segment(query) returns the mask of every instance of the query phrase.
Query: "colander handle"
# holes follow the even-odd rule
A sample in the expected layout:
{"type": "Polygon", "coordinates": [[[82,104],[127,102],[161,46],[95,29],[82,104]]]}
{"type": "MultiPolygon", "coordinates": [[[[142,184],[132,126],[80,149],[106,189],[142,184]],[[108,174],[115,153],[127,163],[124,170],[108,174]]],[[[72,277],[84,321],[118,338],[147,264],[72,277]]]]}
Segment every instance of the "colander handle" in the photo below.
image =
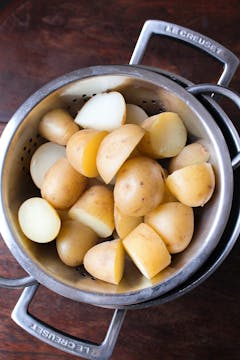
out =
{"type": "Polygon", "coordinates": [[[25,276],[27,277],[13,279],[9,279],[2,277],[0,277],[0,287],[7,288],[20,288],[30,286],[37,283],[37,281],[31,276],[25,276]]]}
{"type": "MultiPolygon", "coordinates": [[[[213,93],[222,95],[234,102],[240,110],[240,96],[237,92],[225,87],[217,85],[209,84],[201,84],[197,85],[189,86],[186,90],[192,94],[195,95],[209,94],[211,95],[213,93]]],[[[237,149],[238,153],[232,160],[232,166],[234,170],[238,168],[240,164],[240,148],[238,147],[237,149]]],[[[235,136],[238,140],[239,145],[240,141],[239,135],[236,130],[235,136]]]]}
{"type": "Polygon", "coordinates": [[[135,65],[140,63],[145,52],[147,46],[152,35],[155,34],[177,39],[201,50],[208,54],[219,61],[224,64],[224,68],[222,73],[217,84],[227,86],[230,82],[239,64],[239,59],[230,51],[217,42],[199,33],[184,27],[171,23],[163,21],[157,20],[147,20],[144,24],[132,55],[130,62],[130,64],[135,65]]]}
{"type": "Polygon", "coordinates": [[[54,328],[36,318],[28,312],[28,308],[39,285],[34,285],[25,289],[24,289],[12,313],[12,319],[21,327],[26,331],[40,340],[58,349],[79,357],[93,360],[97,359],[108,360],[111,356],[120,330],[126,314],[126,310],[120,309],[115,310],[106,335],[105,338],[101,344],[97,344],[89,341],[73,337],[54,328]]]}

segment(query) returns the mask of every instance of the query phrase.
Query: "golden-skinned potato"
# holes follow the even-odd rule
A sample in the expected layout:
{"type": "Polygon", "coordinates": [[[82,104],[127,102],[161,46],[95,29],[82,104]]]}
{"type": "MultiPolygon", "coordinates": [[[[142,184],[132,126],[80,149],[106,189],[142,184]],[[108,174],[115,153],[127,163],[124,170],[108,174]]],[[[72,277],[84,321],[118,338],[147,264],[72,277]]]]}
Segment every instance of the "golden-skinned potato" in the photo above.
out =
{"type": "Polygon", "coordinates": [[[97,156],[97,168],[100,175],[107,185],[113,179],[117,172],[124,162],[129,156],[139,142],[142,138],[144,134],[144,130],[140,126],[133,124],[125,124],[109,133],[103,140],[100,145],[97,156]]]}
{"type": "Polygon", "coordinates": [[[117,175],[114,191],[115,204],[122,213],[129,216],[143,216],[147,213],[152,210],[162,201],[164,193],[164,183],[162,171],[162,168],[156,161],[146,157],[136,157],[126,161],[119,171],[117,175]]]}
{"type": "Polygon", "coordinates": [[[121,239],[125,237],[138,225],[142,222],[143,222],[143,217],[134,217],[123,214],[117,207],[115,204],[114,209],[114,216],[115,228],[118,235],[121,239]]]}
{"type": "Polygon", "coordinates": [[[169,252],[173,254],[183,251],[189,244],[192,238],[194,229],[194,216],[192,208],[183,204],[179,202],[170,202],[168,203],[160,204],[157,208],[150,212],[145,216],[144,221],[154,229],[161,237],[164,241],[166,245],[169,252]]]}
{"type": "Polygon", "coordinates": [[[148,118],[142,123],[142,127],[146,130],[145,134],[139,145],[139,148],[141,152],[153,158],[166,158],[176,156],[182,149],[185,146],[187,138],[187,131],[185,126],[178,114],[171,112],[165,112],[152,116],[148,118]]]}
{"type": "Polygon", "coordinates": [[[67,265],[73,267],[81,265],[83,263],[83,259],[87,251],[97,243],[98,238],[96,234],[93,230],[77,221],[73,220],[67,220],[62,222],[61,229],[56,239],[56,246],[58,254],[61,260],[67,265]]]}
{"type": "Polygon", "coordinates": [[[158,234],[148,225],[144,223],[141,223],[131,232],[123,239],[123,245],[128,254],[131,258],[142,274],[149,279],[153,277],[169,265],[171,261],[171,257],[164,242],[158,234]]]}
{"type": "Polygon", "coordinates": [[[96,158],[99,146],[101,142],[108,133],[108,132],[104,131],[100,131],[92,129],[84,129],[79,131],[72,135],[67,144],[66,151],[67,157],[71,165],[79,172],[85,176],[90,177],[94,177],[98,176],[98,172],[96,164],[96,158]]]}
{"type": "Polygon", "coordinates": [[[42,197],[48,201],[57,209],[62,210],[67,209],[74,204],[85,189],[87,184],[87,178],[82,175],[75,170],[70,164],[66,158],[59,158],[50,168],[47,172],[44,178],[41,189],[41,193],[42,197]]]}
{"type": "Polygon", "coordinates": [[[106,241],[98,244],[93,247],[88,251],[84,257],[84,266],[89,273],[94,277],[101,280],[111,283],[115,285],[119,284],[122,278],[124,269],[124,250],[121,239],[114,239],[116,240],[106,241]]]}
{"type": "Polygon", "coordinates": [[[105,238],[111,235],[114,229],[114,207],[113,196],[112,191],[103,185],[94,185],[86,190],[78,200],[71,208],[69,211],[69,216],[73,219],[77,220],[89,227],[94,231],[101,237],[105,238]]]}
{"type": "Polygon", "coordinates": [[[54,109],[45,114],[41,120],[39,124],[39,131],[40,135],[48,140],[61,145],[66,145],[69,139],[73,134],[79,130],[78,125],[74,121],[70,114],[65,110],[60,108],[58,109],[54,109]]]}
{"type": "Polygon", "coordinates": [[[215,177],[213,169],[211,164],[204,162],[204,163],[193,165],[188,166],[175,171],[166,178],[166,184],[170,191],[176,198],[179,201],[188,206],[193,207],[204,206],[204,204],[208,202],[212,195],[214,191],[215,185],[215,177]]]}

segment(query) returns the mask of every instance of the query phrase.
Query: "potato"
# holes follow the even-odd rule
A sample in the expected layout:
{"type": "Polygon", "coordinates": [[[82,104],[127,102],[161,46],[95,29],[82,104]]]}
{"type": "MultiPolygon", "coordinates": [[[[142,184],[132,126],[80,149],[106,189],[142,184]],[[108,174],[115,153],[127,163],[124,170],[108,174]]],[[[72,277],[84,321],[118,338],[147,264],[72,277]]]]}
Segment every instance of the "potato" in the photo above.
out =
{"type": "Polygon", "coordinates": [[[194,216],[192,208],[183,204],[179,202],[170,202],[168,203],[160,204],[157,208],[147,214],[144,219],[144,222],[151,226],[160,236],[166,244],[168,250],[171,254],[178,253],[184,250],[189,244],[192,238],[194,227],[194,216]]]}
{"type": "Polygon", "coordinates": [[[92,129],[84,129],[75,133],[69,140],[67,144],[66,151],[67,157],[69,161],[73,168],[85,176],[90,177],[94,177],[98,176],[98,172],[96,164],[96,158],[99,146],[101,142],[108,133],[108,132],[104,131],[100,131],[92,129]]]}
{"type": "Polygon", "coordinates": [[[60,108],[56,109],[50,111],[44,115],[39,124],[39,134],[46,139],[52,142],[62,145],[66,145],[68,140],[73,134],[79,130],[78,125],[74,121],[74,120],[71,116],[66,110],[60,108]]]}
{"type": "Polygon", "coordinates": [[[111,235],[114,229],[114,221],[113,206],[114,208],[113,200],[113,196],[112,191],[103,185],[95,185],[86,190],[76,203],[73,205],[69,211],[69,216],[73,219],[77,220],[89,227],[99,235],[100,237],[105,238],[111,235]]]}
{"type": "Polygon", "coordinates": [[[147,213],[155,208],[162,200],[164,193],[164,183],[163,179],[162,168],[156,161],[146,157],[136,157],[126,161],[119,171],[117,175],[114,191],[115,204],[122,213],[129,216],[143,216],[147,213]]]}
{"type": "Polygon", "coordinates": [[[118,209],[116,205],[114,207],[114,216],[115,228],[118,235],[121,239],[128,235],[129,231],[130,232],[138,225],[142,222],[143,222],[143,217],[134,217],[122,214],[120,210],[118,209]]]}
{"type": "Polygon", "coordinates": [[[66,158],[59,158],[51,167],[46,174],[43,181],[41,189],[41,193],[42,197],[48,201],[57,209],[62,210],[67,209],[74,204],[85,189],[87,184],[87,178],[78,172],[71,166],[66,158]]]}
{"type": "Polygon", "coordinates": [[[124,251],[121,239],[114,239],[116,240],[106,241],[98,244],[91,248],[86,254],[83,261],[85,269],[94,277],[101,280],[111,283],[115,285],[119,284],[122,278],[124,270],[124,251]]]}
{"type": "Polygon", "coordinates": [[[182,149],[178,155],[172,158],[171,159],[169,163],[169,171],[172,172],[186,166],[192,165],[204,162],[208,162],[210,155],[206,148],[201,144],[196,142],[197,143],[192,143],[186,146],[182,149]]]}
{"type": "Polygon", "coordinates": [[[179,116],[175,113],[171,112],[164,112],[148,118],[142,123],[142,127],[146,130],[145,134],[139,145],[139,148],[141,152],[154,158],[164,158],[176,156],[182,149],[185,146],[187,138],[187,131],[185,126],[183,122],[179,116]]]}
{"type": "Polygon", "coordinates": [[[144,110],[139,106],[134,104],[126,104],[126,123],[141,125],[144,120],[148,118],[148,116],[144,110]]]}
{"type": "Polygon", "coordinates": [[[95,232],[88,227],[84,225],[77,221],[71,220],[67,220],[62,223],[60,231],[56,239],[56,246],[58,254],[61,260],[67,265],[73,267],[81,265],[83,263],[83,259],[87,251],[97,243],[98,238],[95,232]]]}
{"type": "Polygon", "coordinates": [[[27,200],[23,202],[19,209],[18,214],[18,218],[19,224],[24,234],[31,240],[38,243],[47,243],[55,239],[59,232],[61,224],[61,222],[57,212],[47,201],[39,197],[35,197],[27,200]]]}
{"type": "Polygon", "coordinates": [[[123,245],[128,254],[131,258],[142,274],[149,279],[153,277],[169,265],[171,261],[171,257],[164,242],[158,234],[148,225],[144,223],[141,223],[131,232],[123,239],[123,245]]]}
{"type": "Polygon", "coordinates": [[[125,101],[123,97],[119,92],[114,91],[107,93],[101,93],[94,96],[87,101],[79,111],[74,121],[79,125],[84,128],[91,128],[102,131],[112,131],[120,126],[125,123],[126,117],[126,105],[125,101]]]}
{"type": "Polygon", "coordinates": [[[204,162],[204,163],[193,165],[188,166],[175,171],[166,178],[166,184],[170,191],[176,198],[179,201],[188,206],[193,207],[203,206],[208,202],[212,195],[214,191],[215,185],[215,177],[213,169],[211,164],[204,162]]]}
{"type": "Polygon", "coordinates": [[[107,184],[113,179],[117,172],[124,162],[129,156],[144,135],[144,130],[140,126],[133,124],[126,124],[114,130],[104,138],[100,145],[97,156],[97,168],[100,175],[106,184],[107,184]]]}
{"type": "Polygon", "coordinates": [[[41,188],[43,180],[44,177],[49,168],[60,158],[66,156],[66,150],[64,146],[59,145],[52,142],[49,142],[42,144],[34,153],[31,159],[30,166],[30,173],[33,181],[38,188],[41,188]]]}

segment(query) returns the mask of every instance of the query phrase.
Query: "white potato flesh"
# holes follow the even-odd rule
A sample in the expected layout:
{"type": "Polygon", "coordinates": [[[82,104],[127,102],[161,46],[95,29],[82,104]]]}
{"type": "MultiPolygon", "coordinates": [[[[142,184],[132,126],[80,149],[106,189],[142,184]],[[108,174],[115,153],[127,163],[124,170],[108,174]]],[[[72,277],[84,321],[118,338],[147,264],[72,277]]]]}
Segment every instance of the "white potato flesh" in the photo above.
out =
{"type": "Polygon", "coordinates": [[[87,101],[79,111],[74,121],[79,125],[84,128],[90,128],[98,130],[112,131],[120,126],[125,123],[126,117],[126,104],[123,96],[119,92],[113,91],[113,92],[97,94],[87,101]]]}
{"type": "Polygon", "coordinates": [[[148,118],[148,116],[146,112],[139,106],[134,104],[126,104],[126,123],[141,125],[144,120],[148,118]]]}
{"type": "Polygon", "coordinates": [[[47,142],[47,143],[42,144],[34,153],[31,159],[30,166],[30,173],[33,181],[38,188],[41,188],[43,181],[45,175],[50,168],[59,158],[67,156],[66,155],[66,150],[64,146],[51,142],[47,142]]]}
{"type": "Polygon", "coordinates": [[[35,197],[27,200],[20,206],[18,213],[18,218],[20,226],[24,234],[31,240],[38,243],[47,243],[55,239],[58,234],[60,230],[61,225],[61,221],[59,216],[55,209],[45,200],[39,197],[35,197]]]}

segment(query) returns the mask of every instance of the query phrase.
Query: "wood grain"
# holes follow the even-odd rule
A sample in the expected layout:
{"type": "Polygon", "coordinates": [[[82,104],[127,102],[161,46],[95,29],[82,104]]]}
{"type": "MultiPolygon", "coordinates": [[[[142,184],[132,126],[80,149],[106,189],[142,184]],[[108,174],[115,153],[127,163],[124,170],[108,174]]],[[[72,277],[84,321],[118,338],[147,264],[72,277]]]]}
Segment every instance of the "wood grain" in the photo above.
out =
{"type": "MultiPolygon", "coordinates": [[[[160,19],[183,25],[211,37],[231,50],[240,58],[239,32],[240,12],[240,4],[239,0],[211,2],[204,0],[197,3],[189,0],[182,2],[175,0],[168,2],[161,0],[138,1],[124,0],[111,1],[107,0],[97,1],[31,0],[27,1],[6,1],[0,9],[0,128],[1,133],[5,124],[28,96],[51,79],[78,68],[102,64],[121,64],[128,63],[144,21],[148,19],[160,19]]],[[[239,285],[240,271],[240,246],[238,242],[226,260],[210,278],[191,292],[171,302],[142,310],[129,311],[120,333],[112,358],[114,360],[140,360],[148,358],[152,360],[200,360],[205,359],[238,360],[240,344],[240,289],[239,285]]],[[[75,336],[84,337],[94,341],[102,341],[112,314],[112,310],[95,307],[91,305],[78,303],[62,297],[41,286],[31,306],[32,313],[60,329],[75,336]]],[[[55,360],[74,360],[74,356],[64,353],[37,340],[18,327],[11,319],[11,312],[22,290],[0,289],[0,360],[55,360]]],[[[142,63],[160,67],[181,75],[195,82],[215,82],[222,70],[222,66],[200,52],[170,40],[154,36],[150,42],[142,63]]],[[[10,277],[21,276],[24,272],[9,252],[2,240],[0,246],[1,275],[10,277]]],[[[223,105],[233,122],[239,122],[239,111],[228,101],[223,105]]],[[[240,92],[240,71],[238,70],[230,86],[240,92]]]]}

